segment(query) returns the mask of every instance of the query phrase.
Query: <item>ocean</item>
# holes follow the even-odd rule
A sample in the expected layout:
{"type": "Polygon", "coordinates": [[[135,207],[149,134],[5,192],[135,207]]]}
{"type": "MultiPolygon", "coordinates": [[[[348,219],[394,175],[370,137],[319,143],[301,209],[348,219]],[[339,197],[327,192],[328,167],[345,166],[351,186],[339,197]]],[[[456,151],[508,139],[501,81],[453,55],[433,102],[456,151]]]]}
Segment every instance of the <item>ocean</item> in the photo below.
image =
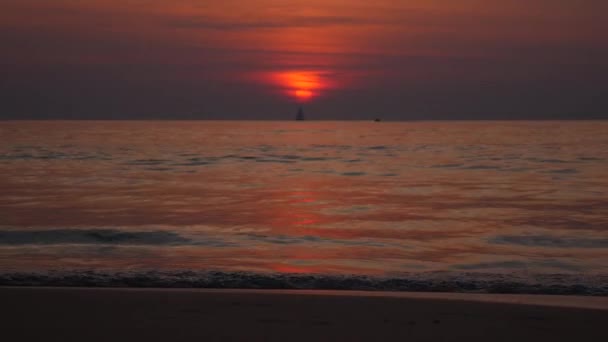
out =
{"type": "Polygon", "coordinates": [[[3,121],[0,130],[0,285],[310,288],[435,291],[581,294],[608,296],[608,121],[556,121],[352,122],[322,121],[287,122],[255,121],[3,121]]]}

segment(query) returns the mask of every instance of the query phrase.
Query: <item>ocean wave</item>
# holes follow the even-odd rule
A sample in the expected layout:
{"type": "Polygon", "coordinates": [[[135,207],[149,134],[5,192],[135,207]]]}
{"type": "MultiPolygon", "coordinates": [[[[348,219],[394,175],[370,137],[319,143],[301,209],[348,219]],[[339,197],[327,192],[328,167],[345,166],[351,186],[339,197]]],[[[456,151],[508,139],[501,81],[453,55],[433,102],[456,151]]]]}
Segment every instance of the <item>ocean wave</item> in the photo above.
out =
{"type": "Polygon", "coordinates": [[[598,275],[588,276],[561,274],[539,274],[535,275],[523,274],[460,273],[446,272],[413,273],[395,277],[378,277],[354,275],[333,275],[203,271],[176,271],[172,272],[150,271],[106,272],[96,271],[53,271],[34,273],[19,272],[13,273],[0,273],[0,286],[49,286],[72,287],[126,287],[149,288],[206,288],[229,289],[297,289],[342,290],[430,292],[493,293],[516,294],[541,294],[564,295],[608,296],[608,275],[598,275]]]}
{"type": "Polygon", "coordinates": [[[32,231],[12,230],[0,230],[0,245],[46,245],[69,244],[107,244],[130,245],[180,245],[193,243],[192,241],[176,233],[163,231],[137,231],[133,232],[121,231],[113,229],[55,229],[53,230],[36,230],[32,231]]]}
{"type": "Polygon", "coordinates": [[[596,248],[601,249],[608,248],[608,238],[598,238],[561,237],[546,235],[503,235],[494,237],[489,240],[490,243],[499,244],[510,244],[526,246],[539,247],[568,248],[596,248]]]}

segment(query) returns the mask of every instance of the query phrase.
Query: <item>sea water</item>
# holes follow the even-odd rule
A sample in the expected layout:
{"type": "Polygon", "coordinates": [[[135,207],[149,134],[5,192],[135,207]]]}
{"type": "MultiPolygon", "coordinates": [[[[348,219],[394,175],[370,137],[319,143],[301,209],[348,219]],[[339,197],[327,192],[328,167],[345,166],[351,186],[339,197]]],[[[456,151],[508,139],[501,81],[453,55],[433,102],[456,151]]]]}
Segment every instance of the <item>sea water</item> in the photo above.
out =
{"type": "Polygon", "coordinates": [[[0,284],[104,285],[386,289],[608,294],[608,121],[493,122],[403,122],[125,121],[0,121],[0,284]]]}

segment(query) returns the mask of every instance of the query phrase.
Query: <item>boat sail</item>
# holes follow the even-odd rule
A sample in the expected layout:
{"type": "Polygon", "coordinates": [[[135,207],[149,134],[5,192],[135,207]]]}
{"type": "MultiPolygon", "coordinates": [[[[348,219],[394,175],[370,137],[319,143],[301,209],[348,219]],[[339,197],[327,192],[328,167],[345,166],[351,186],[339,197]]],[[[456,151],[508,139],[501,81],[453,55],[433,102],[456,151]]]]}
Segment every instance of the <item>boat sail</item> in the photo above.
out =
{"type": "Polygon", "coordinates": [[[296,121],[303,121],[305,120],[303,108],[300,106],[296,116],[296,121]]]}

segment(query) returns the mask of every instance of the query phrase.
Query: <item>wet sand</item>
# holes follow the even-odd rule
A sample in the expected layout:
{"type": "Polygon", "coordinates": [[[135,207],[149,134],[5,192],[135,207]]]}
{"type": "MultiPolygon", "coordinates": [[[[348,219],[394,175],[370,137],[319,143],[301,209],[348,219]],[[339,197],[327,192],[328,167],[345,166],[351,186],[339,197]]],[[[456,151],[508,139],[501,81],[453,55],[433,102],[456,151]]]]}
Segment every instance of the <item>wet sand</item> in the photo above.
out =
{"type": "Polygon", "coordinates": [[[1,318],[3,335],[11,337],[6,341],[322,341],[577,341],[608,340],[608,297],[573,297],[551,296],[352,292],[326,291],[208,290],[146,289],[28,288],[7,288],[0,288],[1,318]]]}

